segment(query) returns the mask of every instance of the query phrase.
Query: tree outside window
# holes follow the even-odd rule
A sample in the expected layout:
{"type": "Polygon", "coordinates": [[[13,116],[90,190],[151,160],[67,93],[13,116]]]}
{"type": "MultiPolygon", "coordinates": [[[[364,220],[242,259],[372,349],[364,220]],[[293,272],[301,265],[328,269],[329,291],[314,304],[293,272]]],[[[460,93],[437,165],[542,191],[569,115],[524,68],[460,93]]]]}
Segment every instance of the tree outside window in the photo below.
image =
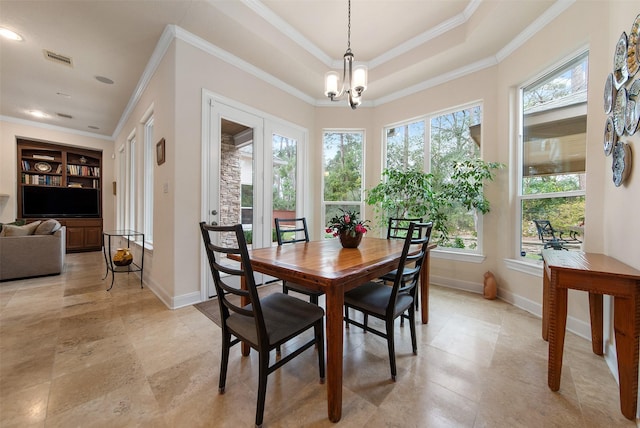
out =
{"type": "Polygon", "coordinates": [[[323,197],[324,213],[323,226],[329,218],[339,214],[341,209],[363,213],[363,161],[364,133],[360,131],[324,131],[323,136],[323,197]]]}

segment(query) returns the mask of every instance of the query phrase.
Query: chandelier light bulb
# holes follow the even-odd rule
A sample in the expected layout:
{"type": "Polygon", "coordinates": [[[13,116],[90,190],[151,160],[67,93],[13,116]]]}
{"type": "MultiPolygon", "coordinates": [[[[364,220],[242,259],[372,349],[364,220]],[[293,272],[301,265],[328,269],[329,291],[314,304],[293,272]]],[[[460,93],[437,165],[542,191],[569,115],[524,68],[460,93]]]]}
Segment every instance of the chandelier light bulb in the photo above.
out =
{"type": "Polygon", "coordinates": [[[354,109],[361,104],[361,95],[367,88],[367,67],[363,65],[353,66],[355,58],[351,50],[350,44],[351,24],[351,1],[348,1],[348,38],[347,49],[343,57],[343,73],[342,82],[340,82],[340,77],[338,73],[334,71],[330,71],[325,74],[325,89],[324,94],[332,101],[336,101],[346,94],[348,102],[351,108],[354,109]]]}

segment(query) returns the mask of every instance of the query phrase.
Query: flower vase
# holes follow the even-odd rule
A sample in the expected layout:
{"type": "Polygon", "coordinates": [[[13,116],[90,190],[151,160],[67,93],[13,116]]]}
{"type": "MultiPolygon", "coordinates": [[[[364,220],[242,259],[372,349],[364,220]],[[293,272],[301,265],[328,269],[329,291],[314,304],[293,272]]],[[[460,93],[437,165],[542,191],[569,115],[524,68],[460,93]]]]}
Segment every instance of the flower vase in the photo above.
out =
{"type": "Polygon", "coordinates": [[[343,231],[339,233],[339,238],[343,248],[357,248],[362,240],[363,234],[356,231],[354,236],[348,231],[343,231]]]}
{"type": "Polygon", "coordinates": [[[115,254],[112,259],[114,264],[118,266],[126,266],[132,263],[133,257],[129,249],[125,248],[118,248],[115,254]]]}

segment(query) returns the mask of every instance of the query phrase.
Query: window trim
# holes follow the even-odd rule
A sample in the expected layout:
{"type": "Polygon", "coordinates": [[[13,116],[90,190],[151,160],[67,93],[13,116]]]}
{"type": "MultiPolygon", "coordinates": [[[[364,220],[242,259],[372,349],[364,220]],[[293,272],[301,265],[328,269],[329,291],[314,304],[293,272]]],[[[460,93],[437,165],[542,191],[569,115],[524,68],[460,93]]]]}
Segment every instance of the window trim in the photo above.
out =
{"type": "MultiPolygon", "coordinates": [[[[505,263],[509,269],[537,275],[538,270],[542,265],[541,261],[531,260],[521,256],[522,236],[522,203],[526,200],[567,197],[586,196],[586,190],[569,191],[553,193],[523,194],[522,172],[524,165],[523,153],[524,149],[524,93],[525,89],[541,83],[558,71],[568,69],[573,65],[578,64],[585,59],[590,61],[590,51],[588,46],[583,46],[571,54],[556,62],[514,88],[516,107],[514,111],[518,114],[515,118],[516,128],[516,136],[512,139],[517,145],[513,152],[516,157],[514,164],[517,168],[513,171],[512,178],[515,182],[515,213],[512,259],[505,259],[505,263]],[[563,60],[569,56],[569,61],[563,60]]],[[[588,97],[585,106],[588,110],[588,97]]]]}

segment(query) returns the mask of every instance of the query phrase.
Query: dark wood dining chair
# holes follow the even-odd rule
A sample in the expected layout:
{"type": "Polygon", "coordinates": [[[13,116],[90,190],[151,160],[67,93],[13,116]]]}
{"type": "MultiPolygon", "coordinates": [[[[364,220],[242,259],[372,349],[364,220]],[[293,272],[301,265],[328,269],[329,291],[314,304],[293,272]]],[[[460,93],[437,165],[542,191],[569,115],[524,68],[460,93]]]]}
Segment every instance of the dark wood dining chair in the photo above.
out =
{"type": "MultiPolygon", "coordinates": [[[[387,239],[405,239],[408,232],[410,223],[415,222],[421,223],[424,219],[420,218],[396,218],[390,217],[388,222],[387,239]]],[[[393,284],[398,271],[394,270],[379,278],[386,284],[393,284]]],[[[417,293],[415,299],[415,304],[417,310],[419,306],[419,301],[417,293]]],[[[422,259],[417,262],[419,262],[418,269],[422,263],[422,259]]],[[[366,317],[365,319],[365,325],[367,322],[366,317]]],[[[401,323],[403,323],[403,319],[401,319],[401,323]]],[[[419,232],[417,229],[415,232],[419,232]]]]}
{"type": "Polygon", "coordinates": [[[396,380],[397,373],[395,355],[394,332],[394,325],[397,318],[405,318],[409,321],[413,353],[417,355],[417,349],[415,325],[415,307],[414,302],[419,281],[421,264],[417,262],[425,257],[432,229],[432,222],[426,223],[413,222],[409,226],[405,239],[403,249],[392,287],[376,282],[367,282],[346,293],[344,297],[345,314],[344,318],[347,329],[351,324],[384,338],[387,340],[392,380],[396,380]],[[372,316],[385,322],[385,332],[350,318],[349,309],[353,309],[362,313],[366,316],[372,316]],[[419,236],[413,235],[418,230],[419,236]]]}
{"type": "MultiPolygon", "coordinates": [[[[305,216],[300,218],[274,218],[277,241],[279,246],[286,244],[292,244],[300,242],[309,242],[309,235],[305,216]]],[[[321,291],[310,289],[298,284],[282,280],[283,288],[283,293],[287,294],[291,290],[309,296],[309,301],[314,304],[318,305],[319,297],[325,294],[321,291]]]]}
{"type": "Polygon", "coordinates": [[[325,372],[323,319],[324,311],[321,307],[282,293],[275,293],[259,298],[241,224],[230,226],[211,226],[201,221],[200,227],[209,264],[217,292],[222,327],[222,353],[219,382],[219,393],[224,394],[230,349],[233,345],[244,342],[259,353],[259,377],[255,423],[256,427],[262,427],[268,375],[276,370],[310,347],[317,346],[320,382],[324,382],[325,372]],[[297,337],[311,328],[314,332],[314,338],[301,344],[295,340],[296,349],[270,365],[270,352],[286,342],[297,337]],[[225,263],[228,254],[240,255],[241,261],[239,265],[235,262],[225,263]],[[235,287],[239,278],[243,278],[246,284],[246,290],[235,287]],[[232,241],[232,244],[222,245],[217,242],[224,242],[223,237],[232,241]],[[243,306],[238,303],[243,297],[250,303],[243,306]]]}

